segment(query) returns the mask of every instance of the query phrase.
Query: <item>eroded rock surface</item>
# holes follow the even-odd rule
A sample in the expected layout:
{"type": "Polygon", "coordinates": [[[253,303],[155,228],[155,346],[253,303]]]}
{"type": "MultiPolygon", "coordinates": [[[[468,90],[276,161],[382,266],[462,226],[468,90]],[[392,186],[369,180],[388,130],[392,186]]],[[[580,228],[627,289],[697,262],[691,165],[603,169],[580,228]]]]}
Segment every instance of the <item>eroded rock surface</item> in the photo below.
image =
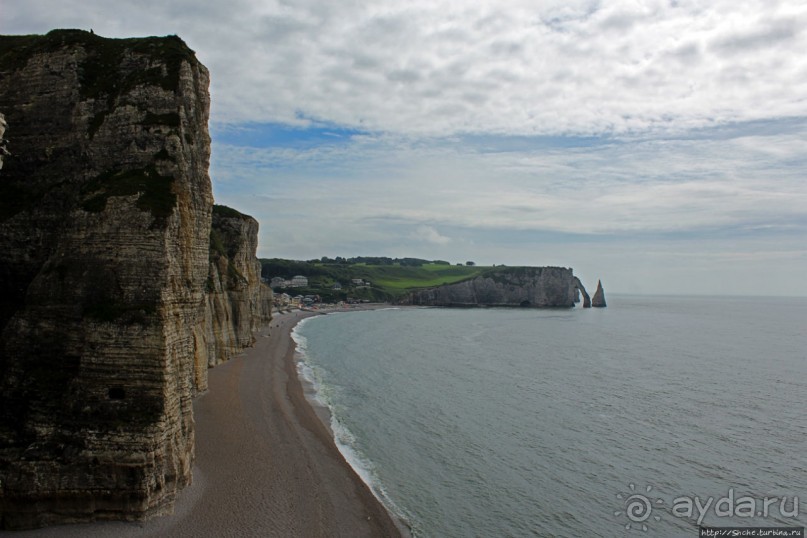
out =
{"type": "Polygon", "coordinates": [[[271,320],[272,296],[271,289],[260,281],[261,266],[256,256],[258,229],[258,221],[226,206],[214,206],[210,239],[210,260],[208,277],[206,283],[207,294],[204,306],[204,314],[194,330],[196,344],[195,363],[195,387],[197,391],[207,390],[207,368],[228,360],[244,348],[252,345],[255,340],[254,331],[271,320]]]}
{"type": "Polygon", "coordinates": [[[0,528],[22,528],[93,519],[137,519],[169,511],[177,491],[190,482],[194,440],[191,400],[194,375],[194,328],[202,315],[209,269],[209,238],[212,198],[208,169],[210,142],[207,127],[209,108],[209,74],[179,37],[109,40],[82,31],[55,31],[43,36],[0,36],[0,107],[13,137],[13,155],[5,157],[0,178],[0,420],[0,528]]]}

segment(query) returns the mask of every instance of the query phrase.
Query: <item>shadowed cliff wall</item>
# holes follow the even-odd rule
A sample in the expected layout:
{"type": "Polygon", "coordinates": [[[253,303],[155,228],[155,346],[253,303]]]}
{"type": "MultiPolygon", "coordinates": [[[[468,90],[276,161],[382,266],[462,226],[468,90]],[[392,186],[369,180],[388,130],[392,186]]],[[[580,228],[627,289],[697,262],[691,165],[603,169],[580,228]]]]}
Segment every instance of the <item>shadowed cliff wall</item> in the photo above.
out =
{"type": "Polygon", "coordinates": [[[208,72],[178,37],[113,40],[78,31],[54,31],[45,36],[0,36],[0,110],[5,116],[9,152],[0,171],[0,391],[0,528],[20,528],[91,519],[135,519],[168,511],[178,490],[190,482],[194,437],[191,405],[195,326],[200,318],[209,268],[209,238],[212,198],[208,169],[210,142],[207,127],[209,109],[208,72]]]}

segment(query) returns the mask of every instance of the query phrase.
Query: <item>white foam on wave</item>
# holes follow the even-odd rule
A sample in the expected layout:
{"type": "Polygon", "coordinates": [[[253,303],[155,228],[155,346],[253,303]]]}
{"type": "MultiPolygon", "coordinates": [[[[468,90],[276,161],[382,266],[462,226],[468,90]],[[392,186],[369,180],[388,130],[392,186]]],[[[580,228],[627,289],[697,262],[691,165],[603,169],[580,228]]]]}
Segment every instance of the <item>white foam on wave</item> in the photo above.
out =
{"type": "Polygon", "coordinates": [[[295,365],[297,373],[303,385],[305,397],[312,406],[325,408],[332,414],[332,406],[329,404],[325,395],[329,392],[329,388],[323,385],[321,370],[310,363],[308,349],[308,339],[299,332],[299,328],[306,322],[313,318],[307,318],[299,322],[292,330],[291,335],[296,344],[295,357],[295,365]]]}
{"type": "Polygon", "coordinates": [[[332,411],[331,418],[331,427],[334,437],[334,441],[345,459],[351,466],[361,479],[373,489],[378,486],[377,482],[374,476],[374,467],[371,461],[370,461],[360,453],[356,447],[356,439],[352,432],[338,420],[332,411]]]}
{"type": "Polygon", "coordinates": [[[297,322],[297,323],[292,329],[290,334],[293,341],[295,342],[297,350],[304,354],[304,352],[307,348],[307,341],[306,337],[301,334],[300,330],[304,324],[315,318],[306,318],[297,322]]]}
{"type": "Polygon", "coordinates": [[[373,462],[358,449],[355,437],[351,431],[339,421],[331,407],[331,428],[336,446],[346,461],[361,479],[370,489],[373,494],[392,515],[407,526],[411,527],[409,520],[404,513],[389,496],[381,481],[378,477],[373,462]]]}

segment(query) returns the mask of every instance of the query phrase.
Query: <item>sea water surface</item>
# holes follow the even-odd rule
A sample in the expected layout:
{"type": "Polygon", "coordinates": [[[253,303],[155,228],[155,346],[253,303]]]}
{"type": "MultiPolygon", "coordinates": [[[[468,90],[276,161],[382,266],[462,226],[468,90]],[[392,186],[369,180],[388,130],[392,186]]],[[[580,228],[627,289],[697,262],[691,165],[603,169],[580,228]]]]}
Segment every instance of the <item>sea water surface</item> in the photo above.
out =
{"type": "Polygon", "coordinates": [[[698,524],[717,526],[805,526],[807,510],[807,298],[642,297],[612,295],[607,309],[395,309],[327,315],[306,320],[294,331],[301,357],[300,372],[315,384],[318,399],[331,409],[334,434],[344,454],[391,510],[403,518],[419,537],[513,536],[697,536],[698,524]]]}

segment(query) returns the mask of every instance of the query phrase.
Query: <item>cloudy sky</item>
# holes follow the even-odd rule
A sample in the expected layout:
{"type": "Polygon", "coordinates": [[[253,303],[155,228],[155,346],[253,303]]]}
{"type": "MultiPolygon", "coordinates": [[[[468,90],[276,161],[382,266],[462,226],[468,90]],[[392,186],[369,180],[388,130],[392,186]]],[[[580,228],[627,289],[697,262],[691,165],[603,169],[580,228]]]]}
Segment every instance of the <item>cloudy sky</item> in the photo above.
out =
{"type": "Polygon", "coordinates": [[[362,255],[408,256],[487,264],[570,266],[592,288],[600,277],[608,292],[655,293],[807,295],[807,40],[807,3],[797,0],[426,1],[242,0],[1,0],[0,34],[44,33],[54,28],[85,28],[107,37],[178,34],[211,71],[213,157],[211,170],[216,200],[255,216],[261,223],[259,256],[302,259],[362,255]]]}

